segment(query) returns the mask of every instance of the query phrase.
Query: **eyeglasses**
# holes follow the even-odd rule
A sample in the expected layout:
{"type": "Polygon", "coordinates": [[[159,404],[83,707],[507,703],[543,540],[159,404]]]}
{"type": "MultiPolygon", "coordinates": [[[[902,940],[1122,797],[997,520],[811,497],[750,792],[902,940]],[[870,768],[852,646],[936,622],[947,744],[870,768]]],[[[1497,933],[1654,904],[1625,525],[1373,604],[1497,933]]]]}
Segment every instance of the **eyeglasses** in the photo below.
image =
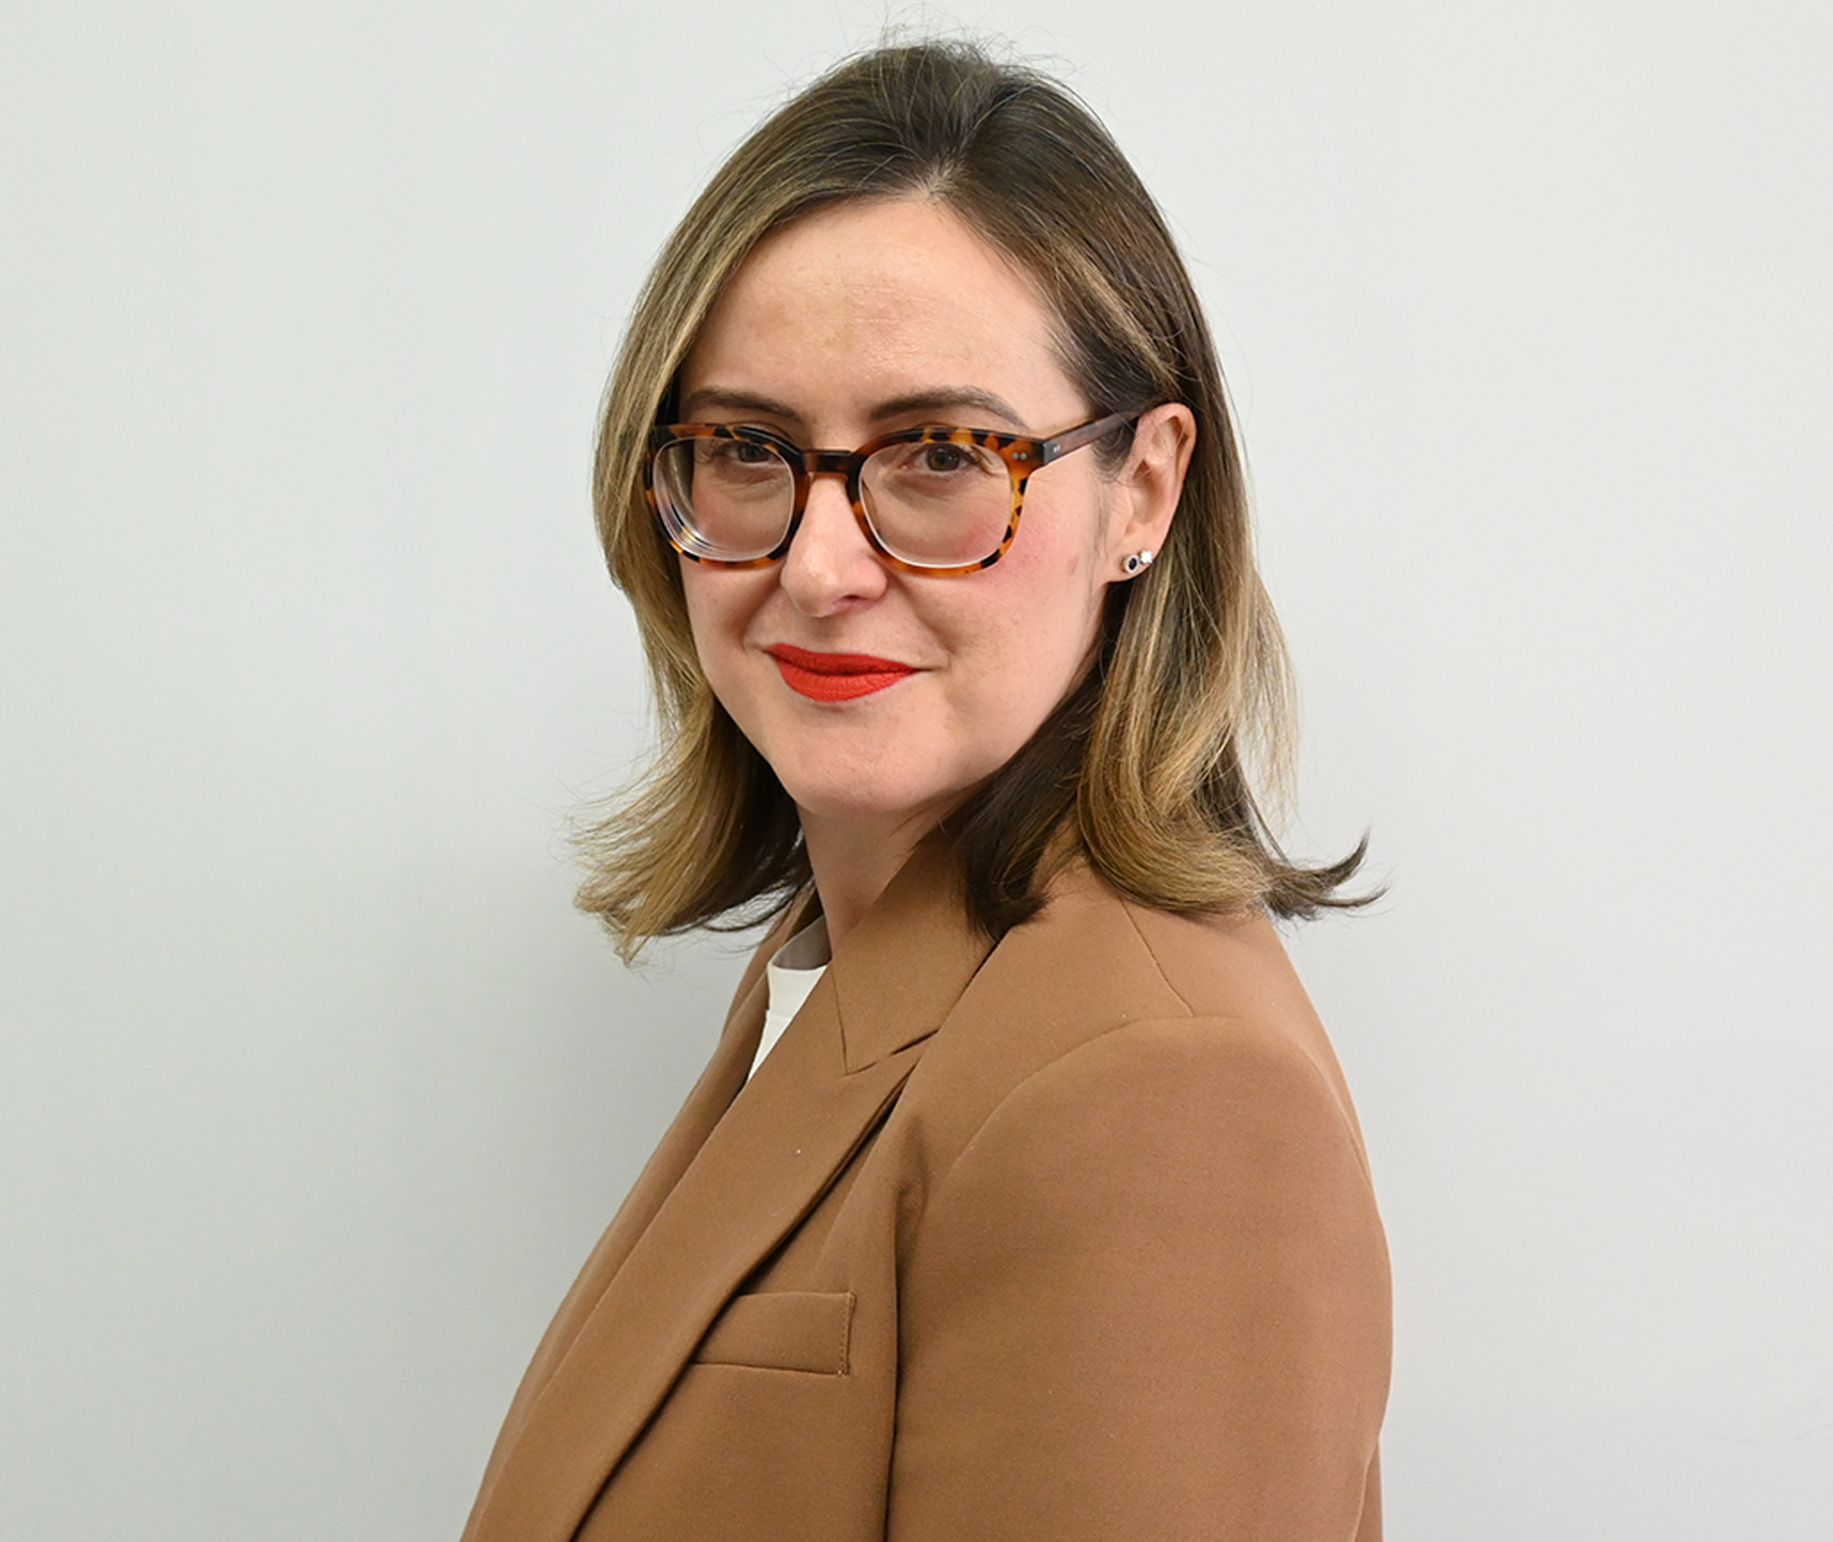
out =
{"type": "Polygon", "coordinates": [[[937,576],[962,576],[991,566],[1009,549],[1017,532],[1027,480],[1033,472],[1135,420],[1137,413],[1109,414],[1047,440],[981,430],[938,427],[909,430],[880,437],[852,452],[804,449],[771,430],[742,425],[678,424],[652,430],[644,490],[671,545],[690,560],[733,568],[762,567],[786,556],[805,510],[812,477],[842,475],[859,526],[876,552],[895,567],[937,576]]]}

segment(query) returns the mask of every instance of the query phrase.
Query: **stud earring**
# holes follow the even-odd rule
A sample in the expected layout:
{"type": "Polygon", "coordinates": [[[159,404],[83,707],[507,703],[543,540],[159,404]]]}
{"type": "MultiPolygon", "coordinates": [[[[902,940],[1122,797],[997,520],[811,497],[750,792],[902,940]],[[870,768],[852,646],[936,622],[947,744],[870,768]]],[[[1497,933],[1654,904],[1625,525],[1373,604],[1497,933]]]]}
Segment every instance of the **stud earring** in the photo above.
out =
{"type": "Polygon", "coordinates": [[[1150,548],[1136,553],[1129,554],[1122,559],[1123,572],[1130,577],[1136,575],[1152,564],[1155,554],[1150,548]]]}

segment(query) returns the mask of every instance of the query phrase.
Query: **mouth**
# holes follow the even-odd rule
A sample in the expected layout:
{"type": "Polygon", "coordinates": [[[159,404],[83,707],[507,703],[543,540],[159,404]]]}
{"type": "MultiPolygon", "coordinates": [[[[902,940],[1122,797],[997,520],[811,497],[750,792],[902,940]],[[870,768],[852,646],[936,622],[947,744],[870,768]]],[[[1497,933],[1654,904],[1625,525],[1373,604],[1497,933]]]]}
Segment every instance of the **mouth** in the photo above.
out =
{"type": "Polygon", "coordinates": [[[787,685],[798,693],[816,701],[833,702],[853,699],[881,691],[916,673],[912,666],[868,655],[815,653],[781,643],[767,649],[787,685]]]}

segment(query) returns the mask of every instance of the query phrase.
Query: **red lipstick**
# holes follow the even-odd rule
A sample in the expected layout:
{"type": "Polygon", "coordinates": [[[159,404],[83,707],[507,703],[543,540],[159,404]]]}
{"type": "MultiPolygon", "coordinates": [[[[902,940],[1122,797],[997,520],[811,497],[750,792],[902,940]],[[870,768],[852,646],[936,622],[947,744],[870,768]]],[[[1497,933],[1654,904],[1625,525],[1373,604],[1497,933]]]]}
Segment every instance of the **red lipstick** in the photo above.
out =
{"type": "Polygon", "coordinates": [[[810,699],[831,702],[849,700],[882,690],[917,672],[909,665],[868,655],[815,653],[781,643],[767,649],[790,688],[810,699]]]}

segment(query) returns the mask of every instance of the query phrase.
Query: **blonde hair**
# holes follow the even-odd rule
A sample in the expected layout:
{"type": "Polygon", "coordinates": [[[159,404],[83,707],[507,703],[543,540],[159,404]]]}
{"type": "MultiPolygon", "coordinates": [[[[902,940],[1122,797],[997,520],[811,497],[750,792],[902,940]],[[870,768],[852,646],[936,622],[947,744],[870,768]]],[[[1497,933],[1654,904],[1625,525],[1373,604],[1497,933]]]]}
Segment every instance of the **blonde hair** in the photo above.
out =
{"type": "MultiPolygon", "coordinates": [[[[672,412],[675,376],[723,285],[760,237],[817,208],[859,198],[922,197],[941,203],[1030,274],[1061,321],[1061,359],[1096,413],[1139,412],[1169,401],[1189,405],[1200,426],[1177,517],[1154,566],[1133,582],[1111,585],[1100,650],[1090,671],[1025,747],[948,822],[964,856],[968,912],[994,936],[1034,913],[1053,865],[1078,851],[1113,888],[1157,909],[1216,912],[1260,905],[1283,917],[1359,902],[1337,892],[1361,862],[1362,847],[1338,863],[1310,868],[1287,860],[1261,814],[1246,768],[1255,764],[1275,793],[1285,790],[1293,712],[1284,643],[1253,560],[1245,484],[1220,369],[1200,304],[1160,212],[1108,133],[1065,88],[1028,67],[993,60],[972,44],[947,41],[881,48],[845,61],[774,112],[726,161],[668,241],[640,296],[606,392],[595,462],[595,513],[611,574],[636,609],[656,693],[661,742],[655,764],[580,837],[590,871],[578,903],[601,917],[627,958],[653,937],[697,927],[744,927],[783,905],[810,879],[795,809],[773,774],[714,698],[695,656],[676,557],[660,536],[641,484],[649,428],[672,412]]],[[[1131,443],[1126,430],[1097,450],[1111,466],[1131,443]]]]}

